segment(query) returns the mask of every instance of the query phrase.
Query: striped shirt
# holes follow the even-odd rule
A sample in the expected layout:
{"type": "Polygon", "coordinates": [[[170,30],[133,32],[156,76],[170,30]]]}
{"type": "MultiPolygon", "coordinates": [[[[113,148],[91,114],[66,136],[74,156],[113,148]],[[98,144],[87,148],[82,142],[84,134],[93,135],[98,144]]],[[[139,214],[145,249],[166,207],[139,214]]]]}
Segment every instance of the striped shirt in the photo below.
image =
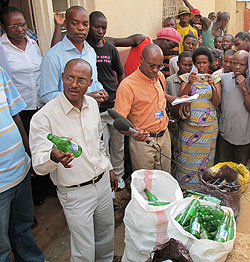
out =
{"type": "Polygon", "coordinates": [[[5,191],[13,187],[22,181],[26,175],[29,169],[30,165],[30,159],[26,153],[22,142],[22,138],[20,134],[19,130],[12,118],[26,107],[25,103],[12,82],[7,74],[4,69],[0,67],[0,146],[0,193],[5,191]]]}

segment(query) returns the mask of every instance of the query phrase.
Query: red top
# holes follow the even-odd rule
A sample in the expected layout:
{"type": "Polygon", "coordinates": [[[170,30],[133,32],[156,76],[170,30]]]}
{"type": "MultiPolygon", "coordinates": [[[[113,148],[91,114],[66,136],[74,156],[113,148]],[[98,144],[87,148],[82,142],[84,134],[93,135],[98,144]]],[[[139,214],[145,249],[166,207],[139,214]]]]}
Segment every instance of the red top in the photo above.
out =
{"type": "Polygon", "coordinates": [[[145,38],[140,44],[136,46],[131,48],[125,65],[124,69],[126,76],[130,75],[131,74],[137,69],[140,64],[140,57],[145,46],[152,43],[152,41],[149,37],[145,37],[145,38]]]}

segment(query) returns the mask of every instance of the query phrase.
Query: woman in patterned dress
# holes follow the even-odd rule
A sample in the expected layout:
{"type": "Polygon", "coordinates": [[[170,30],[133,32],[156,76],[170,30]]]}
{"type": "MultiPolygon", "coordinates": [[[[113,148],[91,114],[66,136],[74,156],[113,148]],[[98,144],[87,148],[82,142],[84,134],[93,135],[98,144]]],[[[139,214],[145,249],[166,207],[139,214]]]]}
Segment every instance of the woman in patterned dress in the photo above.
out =
{"type": "Polygon", "coordinates": [[[178,140],[177,158],[178,164],[176,172],[176,178],[183,189],[191,188],[199,184],[197,172],[200,167],[210,167],[213,165],[215,153],[216,140],[218,132],[218,121],[216,113],[216,107],[220,105],[221,97],[221,93],[220,78],[216,78],[206,73],[209,66],[213,61],[212,55],[208,48],[202,47],[195,50],[192,57],[194,65],[198,68],[198,74],[194,72],[180,76],[183,82],[180,87],[179,96],[199,94],[198,100],[191,102],[191,112],[189,118],[186,120],[181,122],[178,140]]]}

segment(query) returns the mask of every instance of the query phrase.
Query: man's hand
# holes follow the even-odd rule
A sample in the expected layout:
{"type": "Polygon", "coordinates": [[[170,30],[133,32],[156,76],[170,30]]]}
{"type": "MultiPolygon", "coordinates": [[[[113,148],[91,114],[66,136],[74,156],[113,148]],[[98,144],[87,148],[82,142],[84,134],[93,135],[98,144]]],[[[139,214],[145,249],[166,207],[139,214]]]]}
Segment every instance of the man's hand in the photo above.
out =
{"type": "Polygon", "coordinates": [[[63,26],[63,25],[65,18],[65,13],[60,11],[54,11],[54,20],[56,25],[59,26],[63,26]]]}
{"type": "Polygon", "coordinates": [[[60,163],[66,168],[70,168],[74,166],[73,165],[69,163],[74,159],[74,155],[71,153],[65,152],[67,153],[62,152],[57,149],[57,147],[53,146],[53,148],[51,152],[51,160],[57,163],[61,162],[60,163]]]}
{"type": "Polygon", "coordinates": [[[150,136],[148,131],[145,131],[138,128],[134,128],[140,133],[133,134],[132,137],[137,141],[144,142],[148,140],[149,142],[149,136],[150,136]]]}
{"type": "Polygon", "coordinates": [[[238,75],[236,78],[237,83],[238,83],[239,87],[243,92],[243,94],[249,93],[248,92],[246,85],[246,80],[244,76],[242,75],[238,75]]]}
{"type": "Polygon", "coordinates": [[[182,120],[186,120],[190,115],[191,103],[182,103],[179,108],[179,114],[182,120]]]}
{"type": "Polygon", "coordinates": [[[105,100],[106,102],[109,96],[107,92],[105,91],[107,90],[101,89],[103,90],[93,92],[86,94],[94,98],[98,103],[99,104],[103,103],[105,100]]]}
{"type": "Polygon", "coordinates": [[[198,77],[196,72],[191,72],[189,76],[188,81],[192,84],[198,80],[198,77]]]}
{"type": "Polygon", "coordinates": [[[110,180],[112,191],[116,191],[118,186],[118,182],[114,173],[113,170],[111,170],[109,171],[110,175],[110,180]]]}
{"type": "Polygon", "coordinates": [[[104,102],[108,100],[109,96],[109,95],[105,89],[103,89],[99,92],[102,92],[103,96],[104,102]]]}

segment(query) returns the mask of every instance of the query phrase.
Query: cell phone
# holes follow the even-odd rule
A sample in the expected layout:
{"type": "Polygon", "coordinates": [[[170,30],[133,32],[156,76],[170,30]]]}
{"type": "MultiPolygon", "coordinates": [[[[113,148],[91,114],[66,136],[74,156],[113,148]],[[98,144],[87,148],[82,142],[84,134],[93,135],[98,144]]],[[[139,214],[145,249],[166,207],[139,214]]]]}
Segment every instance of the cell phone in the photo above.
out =
{"type": "Polygon", "coordinates": [[[198,77],[198,81],[201,82],[205,82],[207,78],[207,75],[205,74],[198,74],[197,77],[198,77]]]}

